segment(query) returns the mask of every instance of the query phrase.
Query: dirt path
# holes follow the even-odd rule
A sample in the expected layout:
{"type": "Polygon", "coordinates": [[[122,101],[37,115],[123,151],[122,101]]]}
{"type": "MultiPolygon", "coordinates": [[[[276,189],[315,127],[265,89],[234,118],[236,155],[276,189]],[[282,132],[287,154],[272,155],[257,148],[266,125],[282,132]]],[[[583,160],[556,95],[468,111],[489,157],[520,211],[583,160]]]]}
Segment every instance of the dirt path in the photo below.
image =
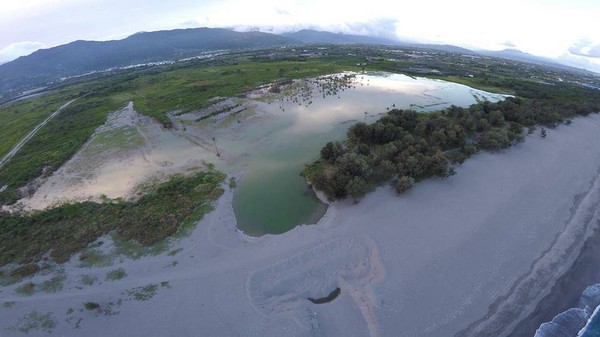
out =
{"type": "Polygon", "coordinates": [[[66,107],[79,98],[76,98],[68,102],[63,105],[54,112],[38,125],[21,140],[0,160],[0,168],[2,168],[21,148],[24,144],[28,141],[44,126],[51,120],[55,117],[66,107]]]}

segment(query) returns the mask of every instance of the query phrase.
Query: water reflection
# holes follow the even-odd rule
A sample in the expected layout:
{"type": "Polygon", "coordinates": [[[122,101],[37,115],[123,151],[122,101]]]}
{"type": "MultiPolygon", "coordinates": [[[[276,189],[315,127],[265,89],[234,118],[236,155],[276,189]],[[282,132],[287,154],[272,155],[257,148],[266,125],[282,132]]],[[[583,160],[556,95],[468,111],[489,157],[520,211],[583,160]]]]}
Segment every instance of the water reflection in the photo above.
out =
{"type": "Polygon", "coordinates": [[[437,110],[453,105],[466,106],[484,99],[495,101],[502,99],[502,95],[488,93],[458,84],[422,78],[414,78],[397,74],[377,73],[373,74],[343,74],[302,81],[277,89],[290,95],[280,97],[276,104],[253,102],[255,116],[261,116],[258,121],[240,125],[233,134],[222,133],[220,142],[226,155],[239,160],[235,166],[244,172],[234,195],[234,208],[240,229],[251,235],[261,235],[267,233],[281,233],[303,223],[313,223],[325,212],[325,207],[314,195],[306,193],[307,185],[299,175],[305,164],[318,158],[320,149],[327,141],[344,139],[347,128],[359,121],[373,122],[391,108],[414,109],[421,112],[437,110]]]}

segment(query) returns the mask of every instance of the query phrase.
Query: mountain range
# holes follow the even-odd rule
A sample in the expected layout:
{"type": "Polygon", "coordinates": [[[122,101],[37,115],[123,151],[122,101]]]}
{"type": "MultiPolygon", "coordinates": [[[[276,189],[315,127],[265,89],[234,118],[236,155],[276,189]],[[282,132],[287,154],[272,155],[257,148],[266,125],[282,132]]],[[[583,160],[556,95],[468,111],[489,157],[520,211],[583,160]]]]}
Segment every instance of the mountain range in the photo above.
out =
{"type": "MultiPolygon", "coordinates": [[[[313,30],[304,30],[280,35],[260,32],[239,32],[227,29],[215,28],[194,28],[163,31],[137,33],[121,40],[107,41],[77,41],[51,48],[38,50],[30,55],[0,65],[0,97],[10,93],[15,93],[51,82],[63,77],[73,76],[106,69],[160,61],[173,60],[196,56],[203,52],[219,50],[234,50],[292,45],[315,44],[366,44],[389,45],[434,49],[443,51],[474,54],[472,50],[449,45],[416,44],[375,37],[326,32],[313,30]]],[[[507,50],[498,52],[478,52],[481,54],[528,62],[558,65],[551,60],[538,57],[515,50],[507,50]]]]}

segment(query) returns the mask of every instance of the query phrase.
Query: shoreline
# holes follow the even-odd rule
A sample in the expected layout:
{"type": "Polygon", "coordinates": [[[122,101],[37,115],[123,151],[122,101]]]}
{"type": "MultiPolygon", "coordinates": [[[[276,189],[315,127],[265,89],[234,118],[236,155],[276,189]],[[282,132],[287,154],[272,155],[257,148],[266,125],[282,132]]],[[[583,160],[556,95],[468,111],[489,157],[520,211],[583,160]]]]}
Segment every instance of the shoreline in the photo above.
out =
{"type": "Polygon", "coordinates": [[[510,337],[530,337],[534,335],[536,331],[542,323],[550,322],[555,317],[571,308],[577,307],[583,292],[587,287],[595,284],[600,283],[600,246],[600,228],[596,228],[593,234],[586,241],[577,258],[568,270],[555,282],[549,294],[545,297],[537,304],[534,312],[519,322],[515,329],[511,332],[510,337]]]}
{"type": "MultiPolygon", "coordinates": [[[[223,196],[215,202],[214,209],[196,225],[190,236],[174,242],[165,252],[140,259],[118,257],[108,266],[82,267],[76,256],[56,270],[22,281],[40,284],[59,276],[65,277],[62,288],[52,293],[38,291],[25,298],[14,291],[20,284],[2,288],[0,302],[14,302],[11,308],[1,308],[0,325],[12,327],[33,311],[52,314],[56,324],[55,335],[107,336],[130,330],[132,336],[191,335],[300,336],[322,335],[447,337],[465,329],[466,325],[481,318],[494,302],[509,298],[511,291],[532,270],[531,265],[563,235],[572,240],[580,235],[581,224],[572,219],[585,215],[577,210],[590,208],[585,196],[597,192],[589,182],[597,177],[600,164],[600,146],[596,141],[600,116],[576,118],[571,125],[551,130],[546,138],[531,136],[523,143],[507,151],[478,154],[457,169],[457,174],[447,179],[427,179],[405,194],[398,197],[390,186],[380,187],[356,204],[349,202],[333,202],[317,225],[298,226],[283,234],[249,237],[238,230],[232,205],[233,191],[225,186],[223,196]],[[86,311],[81,304],[89,301],[117,310],[119,314],[107,315],[86,311]],[[306,298],[319,298],[337,287],[341,289],[339,297],[327,304],[314,305],[306,298]],[[150,299],[141,301],[131,295],[150,285],[155,290],[150,299]],[[128,276],[118,280],[109,280],[109,273],[121,267],[128,276]],[[85,275],[98,279],[95,285],[86,285],[81,281],[85,275]],[[83,320],[79,328],[73,326],[78,319],[83,320]]],[[[541,274],[542,281],[552,282],[557,276],[552,268],[541,274]]],[[[562,263],[559,254],[547,254],[550,266],[562,263]]],[[[510,323],[494,312],[489,322],[510,323]]],[[[547,282],[537,282],[530,288],[539,293],[547,282]]],[[[103,239],[102,251],[113,247],[108,239],[103,239]]],[[[22,336],[18,332],[6,330],[7,336],[22,336]]],[[[553,247],[560,253],[565,245],[553,247]]],[[[46,335],[42,330],[30,335],[46,335]]],[[[468,336],[487,336],[469,332],[468,336]]]]}

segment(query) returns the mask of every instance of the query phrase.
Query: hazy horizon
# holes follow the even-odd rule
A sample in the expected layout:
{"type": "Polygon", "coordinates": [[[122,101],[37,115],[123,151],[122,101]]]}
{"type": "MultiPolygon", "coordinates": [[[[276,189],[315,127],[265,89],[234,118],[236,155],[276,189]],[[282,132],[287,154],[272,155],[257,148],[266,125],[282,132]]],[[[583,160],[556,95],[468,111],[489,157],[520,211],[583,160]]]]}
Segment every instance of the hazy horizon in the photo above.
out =
{"type": "Polygon", "coordinates": [[[278,33],[308,29],[363,35],[420,43],[449,44],[476,50],[488,50],[517,49],[531,54],[555,59],[566,64],[600,72],[600,33],[595,27],[596,18],[600,16],[600,3],[590,0],[507,0],[502,2],[482,4],[473,0],[458,0],[451,3],[434,0],[388,2],[380,0],[369,1],[368,6],[351,6],[341,1],[329,1],[259,0],[246,3],[238,0],[210,1],[173,0],[167,3],[156,0],[133,0],[126,3],[114,0],[29,0],[0,5],[0,30],[4,32],[0,37],[0,63],[5,63],[43,48],[48,48],[78,40],[95,40],[99,41],[121,39],[137,32],[204,27],[234,29],[240,31],[258,30],[263,32],[278,33]]]}

